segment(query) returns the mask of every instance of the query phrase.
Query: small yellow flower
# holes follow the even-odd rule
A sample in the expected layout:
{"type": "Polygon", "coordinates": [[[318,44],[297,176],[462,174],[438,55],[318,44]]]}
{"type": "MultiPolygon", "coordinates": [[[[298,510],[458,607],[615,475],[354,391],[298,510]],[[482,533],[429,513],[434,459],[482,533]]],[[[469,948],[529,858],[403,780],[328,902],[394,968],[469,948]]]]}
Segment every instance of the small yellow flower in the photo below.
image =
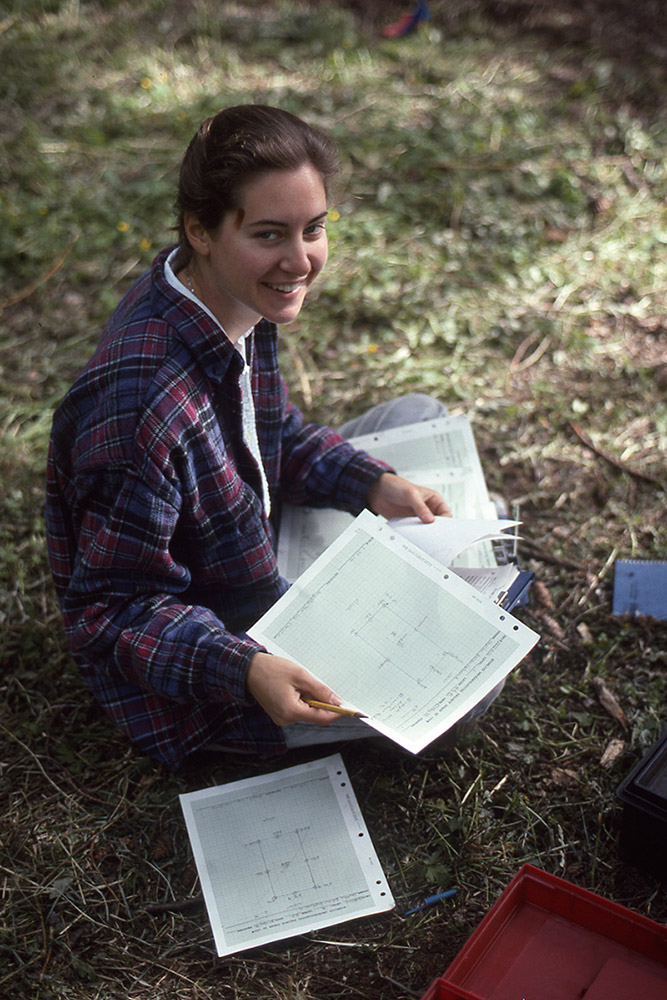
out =
{"type": "Polygon", "coordinates": [[[125,233],[129,231],[130,227],[129,223],[125,221],[119,221],[117,224],[117,230],[122,233],[125,233]]]}
{"type": "Polygon", "coordinates": [[[38,210],[39,214],[43,216],[45,216],[49,211],[49,207],[46,205],[41,205],[38,210]]]}
{"type": "Polygon", "coordinates": [[[169,74],[164,71],[160,71],[157,76],[158,83],[164,84],[168,82],[169,78],[169,74]]]}
{"type": "Polygon", "coordinates": [[[149,77],[144,77],[141,81],[141,86],[143,89],[148,90],[152,87],[152,79],[149,77]]]}
{"type": "Polygon", "coordinates": [[[328,213],[328,217],[330,221],[334,222],[339,221],[340,217],[340,212],[336,209],[331,209],[328,213]]]}
{"type": "Polygon", "coordinates": [[[367,348],[367,353],[370,354],[374,354],[378,352],[379,350],[379,345],[375,343],[370,343],[367,348]]]}
{"type": "Polygon", "coordinates": [[[149,250],[152,245],[152,241],[146,238],[142,238],[139,243],[140,249],[145,252],[149,250]]]}

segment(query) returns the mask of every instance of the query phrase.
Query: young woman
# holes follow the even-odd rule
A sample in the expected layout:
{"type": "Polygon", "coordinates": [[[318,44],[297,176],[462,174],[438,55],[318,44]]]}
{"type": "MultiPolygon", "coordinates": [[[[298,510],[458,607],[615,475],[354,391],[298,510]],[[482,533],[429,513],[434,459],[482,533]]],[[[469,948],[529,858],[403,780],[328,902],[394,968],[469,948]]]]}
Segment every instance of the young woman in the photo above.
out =
{"type": "Polygon", "coordinates": [[[46,518],[50,562],[70,648],[88,684],[106,712],[142,750],[175,769],[191,753],[211,743],[246,752],[279,753],[285,746],[281,727],[294,723],[331,724],[338,716],[309,706],[304,698],[339,704],[336,694],[296,664],[270,654],[244,633],[287,589],[276,565],[272,512],[281,501],[357,511],[367,507],[386,517],[414,514],[426,521],[449,512],[441,495],[408,482],[328,428],[308,423],[290,402],[277,363],[277,325],[294,320],[327,258],[327,184],[336,169],[336,152],[329,139],[291,114],[262,105],[226,108],[202,124],[184,155],[178,189],[179,245],[162,251],[113,312],[95,353],[55,413],[49,454],[46,518]]]}

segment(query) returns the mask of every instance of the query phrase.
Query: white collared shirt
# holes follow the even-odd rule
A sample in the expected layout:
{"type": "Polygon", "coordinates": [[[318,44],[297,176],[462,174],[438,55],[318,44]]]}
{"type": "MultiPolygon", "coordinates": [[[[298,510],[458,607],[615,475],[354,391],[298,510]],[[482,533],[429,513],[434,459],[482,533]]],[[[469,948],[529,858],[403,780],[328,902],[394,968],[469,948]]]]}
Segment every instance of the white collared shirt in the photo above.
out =
{"type": "MultiPolygon", "coordinates": [[[[258,466],[262,487],[264,509],[268,518],[271,512],[271,500],[257,435],[255,408],[252,394],[251,379],[252,354],[247,358],[246,342],[252,343],[253,326],[242,335],[234,345],[243,360],[244,364],[240,379],[242,403],[242,424],[244,441],[258,466]]],[[[186,285],[179,280],[172,268],[172,263],[178,251],[174,250],[165,261],[165,276],[170,285],[197,304],[216,324],[227,337],[226,332],[212,312],[207,307],[186,285]]]]}

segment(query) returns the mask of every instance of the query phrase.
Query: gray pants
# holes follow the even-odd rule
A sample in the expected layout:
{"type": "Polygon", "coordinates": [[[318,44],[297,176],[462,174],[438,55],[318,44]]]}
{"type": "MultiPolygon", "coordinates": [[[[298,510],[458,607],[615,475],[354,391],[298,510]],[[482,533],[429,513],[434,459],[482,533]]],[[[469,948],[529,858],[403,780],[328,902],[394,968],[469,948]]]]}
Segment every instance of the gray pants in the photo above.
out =
{"type": "MultiPolygon", "coordinates": [[[[406,395],[377,405],[360,416],[343,424],[339,429],[342,435],[349,438],[418,422],[436,419],[447,415],[447,409],[443,404],[429,396],[415,393],[406,395]]],[[[288,747],[304,746],[371,737],[377,735],[375,731],[360,720],[353,718],[341,717],[325,727],[304,723],[297,723],[283,727],[282,734],[288,747]]],[[[484,713],[503,688],[504,680],[484,698],[451,730],[450,743],[472,723],[484,713]]]]}
{"type": "Polygon", "coordinates": [[[343,424],[339,429],[339,433],[348,438],[442,417],[447,415],[447,407],[435,399],[424,394],[415,393],[402,396],[377,405],[359,416],[343,424]]]}

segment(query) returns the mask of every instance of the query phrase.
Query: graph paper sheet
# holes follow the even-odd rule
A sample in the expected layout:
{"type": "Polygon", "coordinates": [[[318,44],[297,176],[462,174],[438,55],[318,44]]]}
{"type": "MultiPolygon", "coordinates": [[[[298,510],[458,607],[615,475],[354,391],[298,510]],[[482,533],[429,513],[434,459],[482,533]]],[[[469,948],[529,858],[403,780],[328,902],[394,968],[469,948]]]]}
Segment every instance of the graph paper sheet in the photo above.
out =
{"type": "Polygon", "coordinates": [[[489,499],[482,469],[469,420],[466,415],[448,416],[360,436],[350,439],[353,445],[392,465],[404,476],[410,471],[417,473],[430,473],[435,476],[455,516],[464,517],[489,517],[489,499]]]}
{"type": "Polygon", "coordinates": [[[536,643],[539,636],[475,590],[452,572],[395,532],[388,523],[365,510],[250,630],[250,635],[273,653],[296,661],[337,692],[344,704],[366,714],[368,724],[416,754],[466,714],[510,672],[536,643]]]}
{"type": "Polygon", "coordinates": [[[180,799],[218,955],[223,956],[352,919],[392,909],[394,900],[375,852],[340,755],[336,755],[276,772],[182,795],[180,799]]]}
{"type": "MultiPolygon", "coordinates": [[[[454,517],[464,519],[484,519],[496,517],[495,509],[489,498],[470,423],[464,414],[408,425],[353,438],[351,444],[392,465],[403,478],[437,491],[444,497],[454,517]]],[[[277,556],[281,574],[291,582],[298,578],[308,567],[354,520],[353,515],[332,509],[301,507],[283,504],[277,556]]],[[[454,564],[463,567],[496,567],[492,546],[486,543],[457,556],[454,564]]]]}

